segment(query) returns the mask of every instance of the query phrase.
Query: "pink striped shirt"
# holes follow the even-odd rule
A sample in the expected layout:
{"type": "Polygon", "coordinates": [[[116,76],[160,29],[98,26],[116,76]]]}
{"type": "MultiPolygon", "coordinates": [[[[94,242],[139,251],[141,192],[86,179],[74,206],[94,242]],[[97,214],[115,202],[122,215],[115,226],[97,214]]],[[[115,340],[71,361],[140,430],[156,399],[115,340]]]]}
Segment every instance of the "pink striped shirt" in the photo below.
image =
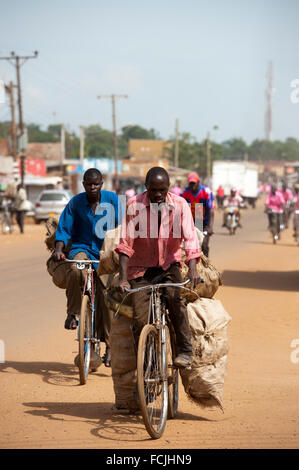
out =
{"type": "Polygon", "coordinates": [[[126,213],[122,224],[120,242],[115,251],[126,255],[130,258],[128,266],[128,280],[143,276],[148,267],[161,267],[166,271],[173,262],[181,262],[181,244],[183,239],[186,255],[186,264],[192,259],[200,259],[200,251],[198,238],[194,226],[191,210],[185,199],[169,192],[167,194],[167,202],[162,206],[161,217],[161,224],[158,234],[158,220],[157,211],[155,210],[156,204],[151,205],[146,191],[129,200],[126,207],[126,213]]]}

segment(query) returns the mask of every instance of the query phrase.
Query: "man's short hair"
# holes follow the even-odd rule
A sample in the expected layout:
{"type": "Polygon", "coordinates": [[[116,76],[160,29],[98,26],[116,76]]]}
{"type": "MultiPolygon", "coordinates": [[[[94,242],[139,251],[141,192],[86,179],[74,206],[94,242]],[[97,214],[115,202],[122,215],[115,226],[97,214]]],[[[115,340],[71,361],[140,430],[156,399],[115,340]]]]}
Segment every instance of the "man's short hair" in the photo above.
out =
{"type": "Polygon", "coordinates": [[[162,167],[160,167],[156,166],[158,167],[153,167],[147,172],[145,180],[145,183],[148,184],[153,177],[155,177],[159,176],[164,177],[170,182],[168,172],[162,167]]]}
{"type": "Polygon", "coordinates": [[[90,168],[84,172],[83,181],[90,177],[95,177],[97,176],[101,178],[102,180],[102,173],[96,168],[90,168]]]}

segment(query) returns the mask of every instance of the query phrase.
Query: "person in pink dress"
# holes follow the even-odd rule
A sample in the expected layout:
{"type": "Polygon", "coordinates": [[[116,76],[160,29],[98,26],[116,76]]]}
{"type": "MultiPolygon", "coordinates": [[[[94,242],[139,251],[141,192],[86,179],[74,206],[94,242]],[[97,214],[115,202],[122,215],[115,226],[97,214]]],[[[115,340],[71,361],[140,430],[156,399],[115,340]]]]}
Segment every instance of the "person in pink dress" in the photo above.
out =
{"type": "Polygon", "coordinates": [[[280,230],[281,218],[283,213],[284,205],[284,199],[280,191],[278,191],[275,185],[271,185],[271,190],[268,194],[265,201],[266,211],[268,215],[269,227],[271,227],[273,222],[273,218],[277,219],[276,220],[276,224],[278,237],[280,238],[280,230]]]}
{"type": "Polygon", "coordinates": [[[293,220],[294,236],[296,239],[299,234],[299,184],[295,184],[294,190],[295,192],[293,199],[293,203],[294,213],[293,220]]]}

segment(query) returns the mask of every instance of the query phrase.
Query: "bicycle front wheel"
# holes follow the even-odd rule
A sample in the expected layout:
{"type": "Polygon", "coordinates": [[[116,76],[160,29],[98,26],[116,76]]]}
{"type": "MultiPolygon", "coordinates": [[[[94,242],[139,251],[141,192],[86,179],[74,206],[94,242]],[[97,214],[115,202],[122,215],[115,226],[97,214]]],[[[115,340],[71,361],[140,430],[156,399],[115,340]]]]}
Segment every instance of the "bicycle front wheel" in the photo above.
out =
{"type": "Polygon", "coordinates": [[[179,375],[178,368],[174,367],[173,363],[176,353],[175,343],[174,336],[173,327],[171,326],[171,334],[168,327],[166,327],[167,349],[167,360],[168,382],[168,418],[172,419],[176,417],[178,411],[179,389],[179,375]]]}
{"type": "Polygon", "coordinates": [[[78,336],[79,344],[79,366],[80,384],[84,385],[86,382],[89,370],[91,350],[91,314],[90,301],[89,297],[86,293],[82,299],[80,316],[79,323],[79,332],[78,336]]]}
{"type": "Polygon", "coordinates": [[[162,436],[166,423],[167,418],[168,402],[167,362],[166,351],[166,344],[160,346],[159,335],[156,329],[153,325],[145,325],[142,331],[139,339],[137,361],[137,375],[138,393],[141,411],[145,426],[149,434],[152,438],[157,439],[162,436]]]}

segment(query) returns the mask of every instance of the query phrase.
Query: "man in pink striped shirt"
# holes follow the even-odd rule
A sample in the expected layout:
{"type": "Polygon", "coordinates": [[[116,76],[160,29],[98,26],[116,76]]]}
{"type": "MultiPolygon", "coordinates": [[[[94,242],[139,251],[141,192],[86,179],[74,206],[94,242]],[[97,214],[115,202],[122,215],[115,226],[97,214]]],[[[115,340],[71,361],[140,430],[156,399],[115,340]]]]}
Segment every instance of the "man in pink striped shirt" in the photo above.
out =
{"type": "MultiPolygon", "coordinates": [[[[169,177],[167,171],[160,167],[154,167],[149,170],[146,177],[146,191],[129,200],[127,204],[125,219],[122,224],[122,230],[120,242],[116,249],[119,254],[120,272],[118,284],[119,289],[123,291],[127,287],[135,288],[150,284],[169,282],[175,283],[182,282],[181,269],[181,243],[184,239],[184,247],[186,254],[186,263],[189,269],[186,277],[191,280],[191,287],[195,286],[200,280],[196,267],[200,257],[199,241],[195,231],[191,210],[185,199],[169,192],[169,177]]],[[[176,335],[178,354],[174,362],[178,367],[186,367],[191,363],[192,357],[191,335],[187,315],[186,305],[181,296],[180,288],[165,288],[168,307],[176,335]]],[[[141,330],[148,321],[149,303],[149,290],[132,294],[133,318],[133,331],[135,342],[137,346],[141,330]]]]}

